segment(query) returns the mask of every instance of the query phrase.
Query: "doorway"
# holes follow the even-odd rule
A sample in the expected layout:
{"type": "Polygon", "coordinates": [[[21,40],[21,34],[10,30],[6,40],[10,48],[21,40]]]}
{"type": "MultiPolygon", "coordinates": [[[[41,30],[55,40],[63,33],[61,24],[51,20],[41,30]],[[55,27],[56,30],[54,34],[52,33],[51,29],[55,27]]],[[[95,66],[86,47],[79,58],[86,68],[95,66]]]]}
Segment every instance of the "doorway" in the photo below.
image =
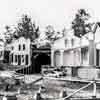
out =
{"type": "Polygon", "coordinates": [[[42,53],[44,54],[38,54],[38,55],[35,59],[35,69],[34,67],[35,73],[41,73],[42,65],[50,65],[51,61],[50,60],[50,55],[48,54],[42,53]]]}

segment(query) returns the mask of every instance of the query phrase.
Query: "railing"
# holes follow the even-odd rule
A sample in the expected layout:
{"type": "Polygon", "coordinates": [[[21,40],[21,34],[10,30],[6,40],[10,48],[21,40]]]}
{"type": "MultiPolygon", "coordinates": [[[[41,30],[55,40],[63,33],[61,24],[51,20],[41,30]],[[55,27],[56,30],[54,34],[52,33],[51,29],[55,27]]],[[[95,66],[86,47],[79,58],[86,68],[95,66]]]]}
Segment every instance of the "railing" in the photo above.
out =
{"type": "Polygon", "coordinates": [[[96,81],[91,81],[91,82],[77,90],[71,94],[65,97],[63,97],[56,100],[66,100],[70,98],[76,94],[77,93],[84,89],[93,84],[93,97],[97,98],[96,97],[96,81]]]}
{"type": "MultiPolygon", "coordinates": [[[[71,94],[67,96],[58,98],[51,98],[51,100],[54,100],[52,99],[57,100],[70,100],[68,99],[73,98],[73,96],[82,90],[88,87],[93,84],[93,95],[90,97],[92,97],[91,100],[93,99],[94,100],[100,100],[96,98],[96,92],[97,94],[96,89],[96,81],[94,80],[92,81],[86,85],[75,91],[71,94]]],[[[41,88],[40,86],[39,91],[36,96],[40,95],[39,96],[39,98],[43,97],[41,95],[41,88]],[[39,94],[38,95],[38,93],[39,93],[39,94]]],[[[37,100],[41,100],[39,99],[34,99],[37,100]]],[[[88,98],[89,100],[91,99],[89,98],[88,98]]],[[[84,97],[83,99],[85,100],[84,97]]]]}

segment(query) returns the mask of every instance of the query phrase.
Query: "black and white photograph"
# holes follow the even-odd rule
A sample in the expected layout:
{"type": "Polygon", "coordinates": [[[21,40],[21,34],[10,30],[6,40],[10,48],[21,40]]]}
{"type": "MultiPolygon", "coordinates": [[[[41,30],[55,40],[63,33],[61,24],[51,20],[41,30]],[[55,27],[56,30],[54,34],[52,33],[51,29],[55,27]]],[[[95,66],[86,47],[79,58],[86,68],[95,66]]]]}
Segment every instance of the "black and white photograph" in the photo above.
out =
{"type": "Polygon", "coordinates": [[[0,3],[0,100],[100,100],[100,11],[100,0],[1,0],[0,3]]]}

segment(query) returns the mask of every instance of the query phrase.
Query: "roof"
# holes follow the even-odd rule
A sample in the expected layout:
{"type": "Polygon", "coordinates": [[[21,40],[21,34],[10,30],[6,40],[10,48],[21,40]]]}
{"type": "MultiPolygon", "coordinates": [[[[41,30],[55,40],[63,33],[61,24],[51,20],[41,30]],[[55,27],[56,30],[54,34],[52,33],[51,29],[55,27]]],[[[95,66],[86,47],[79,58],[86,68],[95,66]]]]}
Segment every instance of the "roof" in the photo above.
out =
{"type": "Polygon", "coordinates": [[[46,44],[39,47],[40,48],[42,49],[47,48],[51,48],[51,47],[50,43],[46,43],[46,44]]]}

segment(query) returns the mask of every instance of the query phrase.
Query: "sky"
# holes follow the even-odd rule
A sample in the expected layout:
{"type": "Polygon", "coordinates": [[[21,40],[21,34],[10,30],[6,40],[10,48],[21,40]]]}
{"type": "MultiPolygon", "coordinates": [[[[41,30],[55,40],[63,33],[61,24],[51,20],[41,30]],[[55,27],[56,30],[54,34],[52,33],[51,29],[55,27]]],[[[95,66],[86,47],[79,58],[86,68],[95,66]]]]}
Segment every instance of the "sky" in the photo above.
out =
{"type": "Polygon", "coordinates": [[[52,25],[56,30],[60,30],[64,27],[68,27],[69,28],[71,24],[72,19],[73,21],[74,16],[78,9],[83,8],[87,10],[89,12],[93,19],[99,20],[100,18],[100,11],[99,13],[100,5],[100,0],[1,0],[0,3],[0,32],[3,32],[6,25],[14,25],[18,22],[22,15],[23,14],[27,14],[32,17],[33,21],[35,21],[35,22],[38,26],[39,24],[41,31],[43,28],[44,30],[47,25],[52,25]]]}

